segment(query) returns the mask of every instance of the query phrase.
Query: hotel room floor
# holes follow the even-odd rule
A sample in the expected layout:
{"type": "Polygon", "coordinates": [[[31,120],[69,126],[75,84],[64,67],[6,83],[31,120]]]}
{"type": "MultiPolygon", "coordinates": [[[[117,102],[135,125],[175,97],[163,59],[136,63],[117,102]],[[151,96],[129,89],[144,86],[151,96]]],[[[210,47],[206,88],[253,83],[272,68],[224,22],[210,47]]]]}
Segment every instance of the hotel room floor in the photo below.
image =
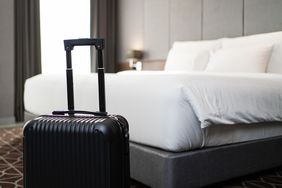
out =
{"type": "MultiPolygon", "coordinates": [[[[19,188],[23,187],[23,183],[22,146],[22,130],[17,124],[17,127],[9,128],[0,128],[0,188],[19,188]]],[[[278,168],[267,171],[236,179],[210,186],[210,187],[217,188],[225,187],[226,188],[253,188],[257,187],[264,188],[269,188],[267,187],[275,188],[282,187],[282,167],[278,168]]],[[[131,188],[145,188],[147,187],[137,182],[132,180],[131,183],[131,188]]]]}

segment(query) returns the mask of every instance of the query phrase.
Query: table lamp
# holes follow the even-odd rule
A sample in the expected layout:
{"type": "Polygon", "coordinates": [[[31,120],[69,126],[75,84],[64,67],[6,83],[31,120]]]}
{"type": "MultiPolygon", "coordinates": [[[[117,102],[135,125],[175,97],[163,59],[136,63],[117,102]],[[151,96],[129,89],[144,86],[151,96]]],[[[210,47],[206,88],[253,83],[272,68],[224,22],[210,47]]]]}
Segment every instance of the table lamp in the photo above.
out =
{"type": "Polygon", "coordinates": [[[143,51],[139,50],[130,50],[127,55],[127,60],[129,64],[130,69],[138,70],[142,70],[142,62],[140,61],[143,57],[143,51]]]}

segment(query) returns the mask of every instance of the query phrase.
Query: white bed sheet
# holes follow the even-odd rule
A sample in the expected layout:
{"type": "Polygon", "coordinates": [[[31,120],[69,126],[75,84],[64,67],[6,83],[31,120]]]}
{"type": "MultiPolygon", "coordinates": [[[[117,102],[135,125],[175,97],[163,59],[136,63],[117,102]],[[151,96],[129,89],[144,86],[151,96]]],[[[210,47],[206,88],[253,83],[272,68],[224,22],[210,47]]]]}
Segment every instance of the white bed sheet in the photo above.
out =
{"type": "MultiPolygon", "coordinates": [[[[199,121],[195,115],[190,105],[185,98],[181,89],[185,81],[187,81],[187,73],[143,72],[125,72],[117,74],[106,74],[106,96],[107,110],[109,113],[120,114],[126,117],[129,122],[130,128],[130,139],[136,142],[160,148],[171,151],[181,151],[194,149],[209,146],[214,146],[282,135],[282,125],[255,126],[253,125],[236,126],[232,125],[224,126],[212,126],[201,130],[199,121]]],[[[66,86],[65,75],[39,75],[26,80],[24,99],[26,111],[36,114],[49,114],[54,110],[65,110],[67,106],[66,103],[66,86]]],[[[74,75],[75,103],[76,110],[87,110],[94,111],[98,109],[97,83],[97,74],[91,74],[87,75],[74,75]]],[[[204,74],[202,73],[188,73],[191,74],[204,74]]]]}

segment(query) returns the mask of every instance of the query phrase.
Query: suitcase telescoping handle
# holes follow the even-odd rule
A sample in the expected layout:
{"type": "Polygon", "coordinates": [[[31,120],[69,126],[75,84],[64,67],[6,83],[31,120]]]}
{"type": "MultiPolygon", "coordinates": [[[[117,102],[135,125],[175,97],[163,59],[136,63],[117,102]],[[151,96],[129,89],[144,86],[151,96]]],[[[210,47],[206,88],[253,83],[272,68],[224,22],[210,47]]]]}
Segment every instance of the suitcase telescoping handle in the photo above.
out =
{"type": "MultiPolygon", "coordinates": [[[[64,44],[66,53],[67,65],[66,73],[67,79],[67,90],[68,106],[68,110],[70,111],[61,111],[62,114],[63,113],[73,114],[76,113],[90,114],[103,115],[107,115],[106,109],[105,94],[105,86],[104,75],[103,58],[103,54],[102,52],[104,48],[104,39],[97,38],[97,39],[92,38],[89,38],[85,39],[76,39],[64,40],[64,44]],[[74,103],[73,74],[71,52],[73,50],[74,46],[89,46],[87,45],[94,46],[96,47],[97,53],[98,76],[98,81],[99,103],[99,112],[95,112],[75,111],[74,108],[74,103]]],[[[61,113],[58,111],[57,110],[57,114],[61,113]]]]}

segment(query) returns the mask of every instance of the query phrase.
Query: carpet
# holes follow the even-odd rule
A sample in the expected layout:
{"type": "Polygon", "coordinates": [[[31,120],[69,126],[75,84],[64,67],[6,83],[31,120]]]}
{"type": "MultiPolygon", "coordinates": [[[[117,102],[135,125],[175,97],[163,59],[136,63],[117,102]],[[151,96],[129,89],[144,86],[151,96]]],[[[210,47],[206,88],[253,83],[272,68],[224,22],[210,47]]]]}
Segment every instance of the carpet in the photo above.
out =
{"type": "MultiPolygon", "coordinates": [[[[22,147],[22,128],[0,128],[0,188],[23,188],[23,171],[22,156],[23,152],[22,147]]],[[[240,178],[217,184],[209,186],[211,188],[282,188],[282,168],[278,168],[267,171],[262,172],[248,176],[240,178]]],[[[147,186],[141,184],[133,180],[131,182],[131,188],[146,188],[147,186]]]]}
{"type": "Polygon", "coordinates": [[[1,129],[0,130],[0,188],[22,188],[23,186],[23,171],[22,158],[23,160],[22,153],[22,129],[20,128],[3,128],[1,129]]]}

